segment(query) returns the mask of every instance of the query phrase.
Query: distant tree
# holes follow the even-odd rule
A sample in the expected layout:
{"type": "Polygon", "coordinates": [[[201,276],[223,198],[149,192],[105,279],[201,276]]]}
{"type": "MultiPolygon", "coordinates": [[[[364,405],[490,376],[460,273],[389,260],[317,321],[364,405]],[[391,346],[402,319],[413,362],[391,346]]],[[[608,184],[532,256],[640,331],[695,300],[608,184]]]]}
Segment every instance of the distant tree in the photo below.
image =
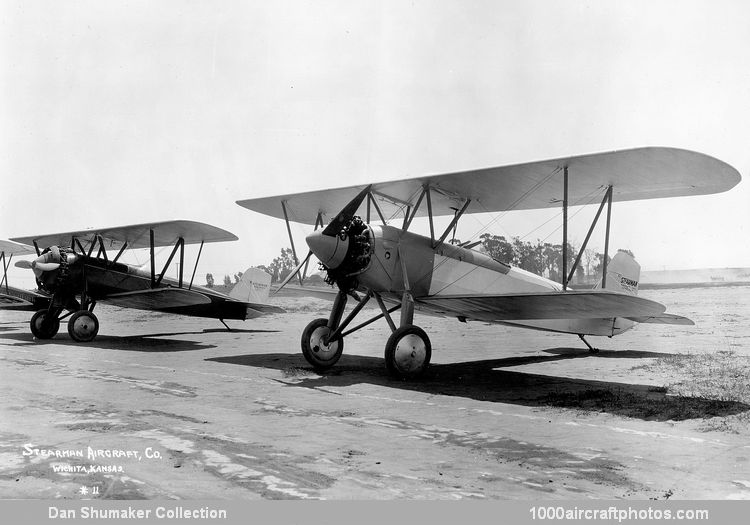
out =
{"type": "Polygon", "coordinates": [[[586,276],[591,278],[592,274],[592,264],[595,260],[596,253],[593,249],[587,248],[584,251],[582,259],[584,263],[586,271],[586,276]]]}
{"type": "Polygon", "coordinates": [[[229,275],[225,275],[224,278],[224,285],[226,286],[230,286],[232,283],[232,281],[229,275]]]}
{"type": "Polygon", "coordinates": [[[211,273],[207,273],[206,276],[206,286],[209,288],[213,288],[214,286],[214,278],[212,274],[211,273]]]}
{"type": "Polygon", "coordinates": [[[484,251],[491,257],[496,260],[509,264],[513,263],[515,258],[513,247],[513,245],[507,241],[505,237],[492,235],[486,233],[480,236],[480,237],[484,251]]]}
{"type": "Polygon", "coordinates": [[[242,271],[235,273],[234,277],[235,283],[237,283],[241,280],[243,273],[242,271]]]}
{"type": "Polygon", "coordinates": [[[282,248],[280,256],[275,258],[268,267],[267,271],[272,275],[272,282],[276,282],[283,281],[297,265],[296,259],[291,248],[282,248]]]}
{"type": "MultiPolygon", "coordinates": [[[[604,254],[596,252],[595,256],[594,275],[597,281],[602,279],[603,274],[604,254]]],[[[611,257],[607,256],[607,265],[611,261],[611,257]]]]}

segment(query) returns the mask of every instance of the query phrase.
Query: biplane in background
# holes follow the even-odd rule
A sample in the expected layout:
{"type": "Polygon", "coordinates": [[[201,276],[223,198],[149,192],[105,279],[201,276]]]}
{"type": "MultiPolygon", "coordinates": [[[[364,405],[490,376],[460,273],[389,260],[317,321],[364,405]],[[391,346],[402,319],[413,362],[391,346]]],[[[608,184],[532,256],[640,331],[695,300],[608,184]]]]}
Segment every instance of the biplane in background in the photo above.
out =
{"type": "Polygon", "coordinates": [[[310,251],[293,273],[306,269],[311,255],[315,255],[338,290],[329,318],[314,319],[303,331],[301,345],[305,359],[319,371],[333,366],[342,354],[345,336],[383,317],[393,331],[385,345],[385,363],[390,372],[403,378],[419,376],[428,366],[431,356],[431,341],[425,332],[414,324],[414,309],[467,321],[475,320],[578,335],[591,351],[595,351],[584,336],[615,336],[640,323],[693,324],[688,318],[666,313],[663,305],[637,296],[640,265],[625,252],[619,252],[608,262],[612,202],[708,194],[729,190],[740,181],[740,174],[728,164],[703,154],[680,149],[652,147],[577,156],[522,164],[333,189],[238,201],[245,208],[285,220],[292,244],[290,221],[314,226],[315,230],[305,238],[310,251]],[[447,240],[464,214],[547,208],[562,206],[562,282],[558,283],[470,249],[479,242],[451,245],[447,240]],[[568,285],[605,206],[606,214],[604,269],[601,283],[594,290],[572,290],[568,285]],[[573,264],[568,268],[568,206],[600,201],[599,208],[573,264]],[[382,313],[348,330],[350,324],[368,301],[374,298],[382,313]],[[409,231],[414,217],[428,217],[430,237],[409,231]],[[442,215],[453,215],[446,229],[437,236],[433,218],[442,215]],[[344,319],[347,297],[354,297],[357,303],[344,319]],[[395,322],[390,315],[400,308],[400,322],[395,322]]]}
{"type": "Polygon", "coordinates": [[[7,271],[11,264],[14,255],[30,255],[36,253],[32,247],[4,240],[0,240],[0,261],[2,265],[3,276],[0,282],[0,309],[26,310],[35,311],[49,307],[50,296],[34,291],[26,290],[15,287],[9,285],[7,271]]]}
{"type": "Polygon", "coordinates": [[[57,333],[62,320],[68,318],[68,332],[75,341],[86,342],[93,340],[98,332],[99,322],[93,311],[99,301],[122,307],[163,312],[181,315],[219,319],[226,326],[225,320],[245,320],[266,314],[284,312],[280,308],[266,304],[271,277],[261,270],[249,268],[228,295],[192,284],[204,244],[237,240],[236,236],[220,228],[198,222],[179,220],[101,229],[14,238],[17,242],[34,245],[38,257],[33,261],[18,261],[16,266],[33,270],[40,290],[49,293],[51,298],[47,307],[36,312],[30,321],[31,331],[38,339],[50,339],[57,333]],[[118,261],[127,249],[149,249],[150,272],[118,261]],[[189,282],[184,277],[185,245],[201,244],[189,282]],[[155,251],[156,247],[173,247],[161,272],[157,272],[155,251]],[[166,271],[179,252],[178,278],[166,277],[166,271]],[[108,251],[117,252],[111,259],[108,251]]]}

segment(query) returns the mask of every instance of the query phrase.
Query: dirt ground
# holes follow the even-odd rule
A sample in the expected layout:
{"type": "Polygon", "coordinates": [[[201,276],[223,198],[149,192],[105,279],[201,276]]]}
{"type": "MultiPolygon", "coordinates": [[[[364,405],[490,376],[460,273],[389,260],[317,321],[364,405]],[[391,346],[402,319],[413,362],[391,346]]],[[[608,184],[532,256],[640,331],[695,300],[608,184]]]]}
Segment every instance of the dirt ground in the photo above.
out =
{"type": "MultiPolygon", "coordinates": [[[[387,376],[382,353],[389,329],[382,320],[348,337],[340,364],[324,375],[315,374],[299,353],[299,335],[312,318],[327,316],[329,303],[310,299],[280,299],[289,313],[233,324],[229,333],[217,322],[101,306],[96,309],[102,326],[95,342],[74,344],[63,327],[53,341],[34,341],[28,329],[29,312],[0,311],[0,498],[366,499],[574,499],[589,498],[664,499],[750,499],[750,399],[745,398],[748,377],[742,367],[750,356],[750,286],[720,288],[656,290],[641,293],[668,305],[668,311],[694,318],[696,327],[644,325],[613,339],[591,339],[602,351],[594,356],[573,336],[419,316],[415,320],[432,337],[433,364],[424,380],[405,382],[387,376]],[[720,355],[738,372],[713,390],[693,390],[682,361],[670,356],[720,355]]],[[[705,376],[712,378],[711,356],[705,376]]]]}

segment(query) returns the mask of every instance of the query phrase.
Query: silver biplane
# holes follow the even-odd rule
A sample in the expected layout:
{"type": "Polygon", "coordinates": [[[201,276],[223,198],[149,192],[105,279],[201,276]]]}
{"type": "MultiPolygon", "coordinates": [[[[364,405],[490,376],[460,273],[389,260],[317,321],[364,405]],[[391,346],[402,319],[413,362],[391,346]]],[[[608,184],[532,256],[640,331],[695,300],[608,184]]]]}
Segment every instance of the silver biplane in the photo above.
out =
{"type": "Polygon", "coordinates": [[[87,342],[96,338],[100,323],[93,311],[99,301],[122,307],[217,319],[226,325],[223,320],[244,320],[271,313],[282,313],[282,309],[265,303],[269,295],[271,275],[250,267],[228,294],[192,284],[204,244],[237,240],[236,236],[224,230],[207,224],[191,221],[177,220],[101,229],[13,238],[17,242],[33,245],[38,256],[34,261],[18,261],[15,266],[34,270],[39,290],[49,294],[48,304],[34,314],[30,322],[31,332],[39,339],[50,339],[58,332],[61,320],[68,318],[68,333],[77,342],[87,342]],[[118,261],[127,249],[149,249],[150,272],[118,261]],[[185,245],[200,244],[190,280],[186,279],[184,273],[185,245]],[[171,252],[161,271],[157,271],[155,250],[159,247],[172,247],[171,252]],[[166,272],[177,254],[179,262],[177,278],[166,277],[166,272]]]}
{"type": "Polygon", "coordinates": [[[385,345],[385,364],[391,373],[405,379],[423,374],[431,359],[431,342],[426,332],[414,324],[414,309],[467,321],[474,320],[577,335],[595,353],[585,336],[618,336],[638,323],[693,324],[690,319],[666,312],[662,304],[637,296],[640,266],[629,254],[620,251],[608,262],[612,202],[711,194],[729,190],[741,180],[739,173],[726,163],[699,153],[673,148],[651,147],[569,157],[551,160],[302,193],[237,201],[241,207],[285,220],[294,250],[289,221],[313,225],[315,230],[305,238],[310,250],[294,271],[299,274],[314,254],[327,272],[327,281],[338,287],[330,317],[313,320],[303,331],[301,342],[303,355],[316,370],[325,370],[334,365],[342,354],[345,336],[383,317],[393,331],[385,345]],[[563,250],[561,283],[530,273],[472,249],[478,242],[455,245],[446,242],[464,214],[547,208],[562,207],[563,250]],[[568,285],[605,207],[606,217],[604,266],[602,281],[595,289],[575,290],[568,285]],[[602,197],[598,210],[572,266],[568,269],[568,207],[598,193],[602,197]],[[353,328],[348,327],[370,299],[375,300],[382,312],[353,328]],[[430,237],[409,231],[414,217],[428,217],[430,237]],[[436,232],[433,217],[453,215],[443,233],[436,232]],[[344,317],[348,296],[358,301],[354,308],[344,317]],[[390,316],[400,309],[399,321],[390,316]]]}

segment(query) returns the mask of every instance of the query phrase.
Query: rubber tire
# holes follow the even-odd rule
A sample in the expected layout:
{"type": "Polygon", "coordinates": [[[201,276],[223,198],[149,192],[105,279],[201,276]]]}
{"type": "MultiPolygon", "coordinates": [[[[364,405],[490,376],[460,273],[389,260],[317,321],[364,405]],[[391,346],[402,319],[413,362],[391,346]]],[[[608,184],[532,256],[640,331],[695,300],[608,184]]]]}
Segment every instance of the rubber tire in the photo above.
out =
{"type": "Polygon", "coordinates": [[[399,328],[391,334],[386,344],[385,351],[385,357],[386,367],[389,373],[396,377],[404,380],[417,378],[424,374],[429,366],[431,355],[431,343],[426,333],[419,327],[412,325],[406,325],[399,328]],[[416,361],[409,363],[404,363],[403,359],[398,360],[397,357],[403,356],[411,343],[412,348],[411,356],[419,358],[421,353],[421,361],[416,361]],[[412,338],[415,336],[421,340],[421,349],[413,345],[419,343],[412,338]],[[403,341],[408,337],[410,341],[403,341]]]}
{"type": "Polygon", "coordinates": [[[30,323],[30,328],[33,335],[38,339],[52,339],[57,333],[59,331],[60,323],[59,319],[55,318],[49,323],[45,323],[48,314],[48,310],[38,310],[32,317],[30,323]],[[49,327],[44,325],[49,324],[49,327]]]}
{"type": "Polygon", "coordinates": [[[331,344],[328,348],[333,348],[332,353],[326,352],[325,358],[321,360],[320,345],[316,345],[316,340],[326,334],[330,334],[331,330],[327,327],[328,319],[322,318],[318,318],[309,323],[303,331],[301,338],[301,347],[303,355],[309,364],[311,364],[316,371],[324,371],[330,369],[339,359],[343,353],[344,345],[344,339],[339,339],[331,344]]]}
{"type": "Polygon", "coordinates": [[[93,340],[98,333],[99,325],[98,319],[93,313],[86,310],[81,310],[73,314],[68,321],[68,332],[71,338],[77,342],[89,342],[93,340]]]}

